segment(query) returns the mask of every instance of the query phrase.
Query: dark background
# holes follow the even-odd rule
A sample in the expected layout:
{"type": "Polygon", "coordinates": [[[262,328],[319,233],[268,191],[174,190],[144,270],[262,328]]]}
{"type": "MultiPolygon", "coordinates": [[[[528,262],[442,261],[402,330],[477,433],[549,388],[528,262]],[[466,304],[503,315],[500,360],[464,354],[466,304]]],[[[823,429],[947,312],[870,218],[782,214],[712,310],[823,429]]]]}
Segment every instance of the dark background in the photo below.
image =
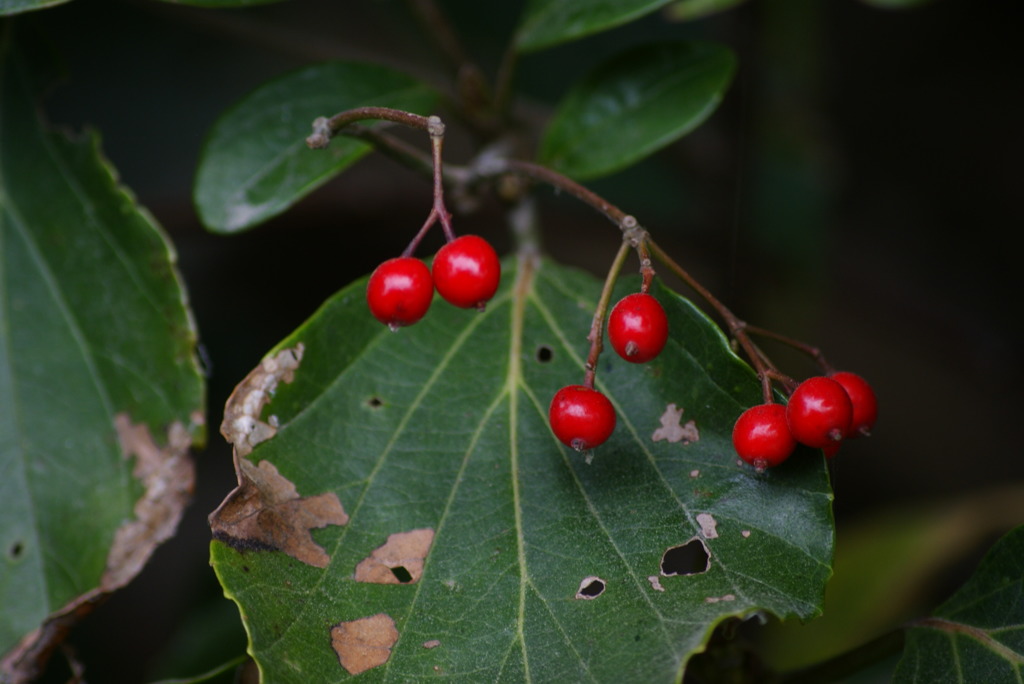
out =
{"type": "MultiPolygon", "coordinates": [[[[1018,339],[1020,304],[1018,234],[1024,225],[1021,199],[1024,113],[1020,3],[973,0],[939,0],[908,11],[884,11],[854,0],[752,0],[736,10],[682,25],[658,14],[617,30],[524,58],[518,84],[529,96],[519,112],[539,125],[566,84],[621,47],[654,37],[685,36],[722,41],[739,53],[739,72],[719,111],[698,131],[631,170],[589,185],[637,218],[740,317],[820,346],[833,363],[868,377],[880,396],[881,416],[873,438],[846,445],[833,470],[839,531],[859,517],[895,505],[948,501],[999,483],[1024,482],[1020,424],[1024,406],[1018,339]]],[[[82,624],[71,639],[93,682],[142,681],[168,661],[175,675],[194,674],[190,642],[207,643],[211,665],[240,651],[244,643],[233,604],[223,599],[207,560],[207,515],[235,484],[228,450],[217,432],[223,403],[233,387],[270,347],[313,313],[327,296],[403,248],[429,208],[429,184],[386,159],[367,159],[275,220],[240,236],[216,236],[202,229],[191,203],[191,184],[205,132],[226,107],[271,76],[331,57],[382,60],[435,82],[447,80],[446,66],[400,1],[301,0],[240,10],[207,10],[160,3],[80,0],[16,19],[47,39],[66,64],[67,76],[43,103],[52,122],[69,128],[96,127],[123,181],[162,223],[175,244],[210,367],[209,444],[197,457],[199,480],[194,502],[176,539],[158,551],[141,577],[82,624]]],[[[547,249],[563,260],[602,274],[618,243],[614,228],[593,212],[544,191],[547,249]]],[[[522,4],[443,0],[484,69],[492,73],[522,4]]],[[[456,219],[459,231],[480,233],[505,246],[500,213],[492,206],[456,219]]],[[[814,371],[801,357],[768,347],[774,358],[797,377],[814,371]]],[[[447,150],[453,162],[461,162],[457,126],[447,150]]],[[[966,548],[959,573],[980,553],[966,548]]]]}

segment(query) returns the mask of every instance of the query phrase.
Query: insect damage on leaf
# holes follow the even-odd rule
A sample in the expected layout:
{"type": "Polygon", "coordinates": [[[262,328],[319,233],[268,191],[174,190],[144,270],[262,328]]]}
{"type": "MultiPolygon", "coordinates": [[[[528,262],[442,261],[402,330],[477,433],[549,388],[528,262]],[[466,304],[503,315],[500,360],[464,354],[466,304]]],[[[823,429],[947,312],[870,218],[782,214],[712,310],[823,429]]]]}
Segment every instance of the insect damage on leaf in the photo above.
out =
{"type": "Polygon", "coordinates": [[[699,441],[700,437],[699,432],[693,420],[689,420],[685,424],[681,424],[681,420],[684,409],[676,407],[674,403],[667,404],[665,411],[659,419],[661,426],[652,433],[651,439],[655,442],[665,440],[673,443],[680,442],[684,445],[699,441]]]}
{"type": "Polygon", "coordinates": [[[427,528],[390,534],[386,542],[358,564],[355,570],[355,581],[383,584],[409,584],[417,582],[422,576],[424,561],[433,542],[434,530],[427,528]]]}
{"type": "Polygon", "coordinates": [[[702,574],[710,568],[710,553],[703,541],[698,538],[694,538],[686,543],[678,546],[671,547],[665,551],[662,557],[660,566],[662,576],[702,574]]]}
{"type": "Polygon", "coordinates": [[[283,349],[274,356],[265,359],[238,384],[226,402],[221,429],[222,434],[240,456],[247,456],[256,445],[274,436],[278,430],[277,425],[261,420],[260,414],[280,382],[290,383],[294,378],[294,372],[300,365],[305,346],[300,343],[291,349],[283,349]]]}
{"type": "Polygon", "coordinates": [[[280,382],[291,382],[303,356],[304,346],[300,343],[291,349],[285,349],[263,360],[233,391],[226,404],[221,433],[234,446],[233,453],[238,485],[208,518],[214,537],[240,550],[279,550],[301,562],[320,568],[328,566],[331,557],[312,539],[311,529],[347,524],[348,517],[334,492],[301,498],[294,484],[280,474],[273,464],[265,460],[255,464],[245,458],[257,444],[273,437],[277,431],[276,419],[261,421],[260,414],[280,382]]]}
{"type": "Polygon", "coordinates": [[[336,495],[332,492],[304,498],[300,497],[294,484],[280,474],[273,464],[264,460],[257,465],[239,456],[236,449],[234,461],[239,484],[208,518],[214,537],[239,550],[279,550],[308,565],[323,568],[329,564],[330,556],[313,540],[310,530],[331,525],[345,525],[349,519],[336,495]]]}
{"type": "MultiPolygon", "coordinates": [[[[135,519],[125,523],[117,530],[101,583],[101,590],[112,591],[125,585],[138,574],[156,547],[174,534],[194,487],[194,465],[188,453],[192,440],[189,430],[179,422],[173,423],[168,431],[166,448],[158,447],[145,424],[133,424],[127,414],[120,413],[115,416],[115,426],[124,458],[135,457],[133,476],[144,485],[145,491],[134,507],[135,519]]],[[[201,424],[202,416],[197,414],[192,417],[193,424],[201,424]]]]}
{"type": "Polygon", "coordinates": [[[575,597],[576,599],[591,600],[596,598],[604,593],[607,585],[605,581],[599,577],[595,576],[588,576],[581,581],[575,597]]]}
{"type": "Polygon", "coordinates": [[[341,664],[350,675],[357,675],[387,662],[391,654],[391,649],[398,639],[399,635],[393,619],[386,614],[380,613],[375,615],[336,624],[331,629],[331,642],[341,664]]]}
{"type": "MultiPolygon", "coordinates": [[[[134,506],[135,517],[121,525],[116,532],[99,585],[80,595],[48,616],[39,627],[23,637],[16,647],[9,651],[0,662],[0,681],[30,681],[38,677],[51,652],[65,637],[69,629],[84,618],[111,593],[123,587],[138,575],[156,548],[174,534],[193,492],[194,480],[194,465],[188,452],[193,440],[189,428],[176,421],[168,428],[165,447],[157,445],[147,425],[133,423],[127,414],[121,412],[114,417],[114,426],[124,459],[135,457],[133,475],[144,487],[144,493],[134,506]]],[[[193,427],[202,425],[202,414],[194,414],[190,419],[193,427]]],[[[13,547],[7,554],[21,553],[13,547]]]]}

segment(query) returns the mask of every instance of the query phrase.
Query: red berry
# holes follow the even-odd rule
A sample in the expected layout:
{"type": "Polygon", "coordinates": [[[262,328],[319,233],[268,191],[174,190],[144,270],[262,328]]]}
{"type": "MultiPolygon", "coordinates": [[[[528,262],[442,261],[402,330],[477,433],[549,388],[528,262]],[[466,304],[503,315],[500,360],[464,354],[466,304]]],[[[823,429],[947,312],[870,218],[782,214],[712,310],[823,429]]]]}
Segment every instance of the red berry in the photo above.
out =
{"type": "Polygon", "coordinates": [[[367,300],[370,310],[374,317],[394,330],[402,326],[410,325],[418,321],[424,316],[431,304],[433,296],[433,283],[429,269],[422,261],[413,257],[398,257],[386,261],[379,265],[371,275],[367,285],[367,300]]]}
{"type": "Polygon", "coordinates": [[[793,453],[797,444],[788,426],[785,407],[781,404],[769,403],[752,407],[743,412],[734,425],[732,436],[734,448],[741,459],[755,467],[758,471],[781,464],[793,453]]]}
{"type": "Polygon", "coordinates": [[[652,360],[661,352],[668,338],[668,321],[663,308],[656,298],[646,293],[634,293],[623,298],[614,306],[608,320],[608,335],[610,343],[621,358],[633,363],[642,363],[652,360]]]}
{"type": "Polygon", "coordinates": [[[819,376],[806,379],[793,392],[785,409],[790,430],[797,442],[816,448],[824,448],[842,439],[849,432],[853,411],[853,407],[849,396],[842,385],[828,377],[819,376]]]}
{"type": "Polygon", "coordinates": [[[433,263],[432,272],[437,291],[448,302],[460,308],[482,308],[492,298],[498,287],[500,279],[500,261],[493,247],[484,239],[475,235],[464,235],[446,244],[438,251],[433,263]]]}
{"type": "Polygon", "coordinates": [[[845,437],[850,438],[869,435],[877,419],[878,408],[876,395],[870,385],[860,376],[850,372],[843,371],[834,373],[830,377],[841,385],[850,397],[853,408],[853,414],[850,428],[845,437]]]}
{"type": "Polygon", "coordinates": [[[556,393],[549,408],[549,420],[553,432],[560,441],[578,451],[584,451],[598,446],[606,441],[614,430],[616,422],[615,411],[610,401],[600,391],[581,385],[572,385],[563,388],[556,393]]]}

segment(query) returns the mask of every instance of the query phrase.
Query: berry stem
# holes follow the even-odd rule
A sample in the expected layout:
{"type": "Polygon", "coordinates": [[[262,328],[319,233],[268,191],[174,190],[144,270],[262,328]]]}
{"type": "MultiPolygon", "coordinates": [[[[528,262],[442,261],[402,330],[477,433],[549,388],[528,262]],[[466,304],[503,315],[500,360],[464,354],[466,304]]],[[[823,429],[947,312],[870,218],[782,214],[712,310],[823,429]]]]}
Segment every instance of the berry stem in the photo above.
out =
{"type": "Polygon", "coordinates": [[[444,201],[442,150],[445,130],[445,126],[439,117],[431,116],[429,120],[433,169],[433,206],[431,214],[436,216],[440,222],[447,242],[453,241],[456,237],[451,224],[451,214],[447,211],[444,201]]]}
{"type": "Polygon", "coordinates": [[[444,192],[443,144],[446,127],[440,117],[432,115],[428,117],[392,108],[370,106],[343,111],[329,118],[319,117],[313,123],[313,132],[306,140],[307,146],[313,149],[324,149],[335,135],[343,133],[366,139],[389,153],[405,161],[411,160],[417,166],[423,166],[422,156],[417,151],[400,141],[365,128],[351,127],[355,122],[367,120],[384,120],[427,132],[431,141],[430,169],[433,177],[433,199],[431,211],[420,230],[403,252],[402,256],[412,256],[428,231],[436,222],[440,222],[447,242],[453,241],[456,237],[451,222],[451,215],[445,206],[444,192]]]}
{"type": "Polygon", "coordinates": [[[747,324],[739,318],[660,247],[648,238],[649,246],[654,256],[701,297],[715,310],[726,325],[730,336],[736,341],[750,360],[761,382],[764,402],[773,403],[772,380],[782,376],[760,349],[752,342],[747,332],[747,324]]]}
{"type": "MultiPolygon", "coordinates": [[[[778,382],[788,394],[797,385],[793,379],[779,371],[766,355],[751,339],[751,334],[778,340],[808,354],[827,372],[832,370],[820,349],[760,327],[750,326],[739,318],[650,238],[634,217],[567,176],[535,163],[498,156],[488,158],[485,163],[452,169],[448,172],[456,183],[466,187],[475,178],[491,178],[511,173],[545,183],[574,197],[595,209],[618,227],[623,236],[623,242],[608,273],[588,338],[591,342],[584,385],[592,388],[602,344],[603,323],[613,287],[630,246],[636,250],[641,263],[641,293],[647,293],[656,274],[651,262],[652,255],[700,296],[722,319],[730,336],[749,359],[761,383],[765,404],[774,401],[773,382],[778,382]]],[[[392,156],[421,167],[426,166],[424,157],[407,145],[378,132],[349,125],[361,120],[378,119],[394,122],[428,132],[431,138],[430,166],[433,179],[433,205],[425,223],[403,254],[411,255],[432,225],[440,221],[447,243],[456,238],[444,201],[442,151],[445,128],[439,116],[426,117],[385,107],[363,107],[342,112],[329,119],[320,116],[313,124],[314,133],[306,139],[312,149],[325,148],[332,136],[342,133],[367,140],[392,156]]]]}
{"type": "MultiPolygon", "coordinates": [[[[650,266],[650,255],[659,260],[690,287],[715,310],[724,322],[730,335],[739,345],[750,360],[762,384],[765,403],[773,402],[772,379],[788,384],[792,381],[778,371],[762,352],[754,345],[746,331],[747,325],[655,243],[646,231],[639,226],[636,219],[595,193],[564,175],[542,166],[521,160],[507,159],[501,165],[506,171],[517,173],[553,186],[573,196],[594,208],[619,227],[626,239],[632,242],[641,258],[641,273],[647,288],[655,272],[650,266]]],[[[594,365],[601,348],[599,339],[596,348],[592,345],[591,356],[594,365]]],[[[588,378],[592,373],[591,368],[592,362],[588,360],[588,378]]],[[[594,337],[594,326],[590,335],[594,337]]]]}
{"type": "Polygon", "coordinates": [[[640,292],[644,294],[648,293],[656,271],[652,268],[650,252],[648,246],[649,236],[645,230],[640,229],[641,236],[636,240],[635,248],[637,252],[640,262],[641,287],[640,292]]]}
{"type": "MultiPolygon", "coordinates": [[[[343,111],[329,118],[325,117],[320,117],[313,121],[313,132],[306,140],[306,145],[312,149],[321,149],[326,148],[330,140],[349,124],[367,120],[383,120],[403,125],[432,134],[431,121],[435,119],[440,123],[440,118],[421,116],[413,113],[386,107],[367,106],[343,111]]],[[[441,129],[443,135],[443,123],[441,129]]]]}
{"type": "Polygon", "coordinates": [[[599,357],[603,347],[603,326],[613,289],[619,273],[632,246],[627,240],[623,240],[607,274],[599,300],[594,313],[590,332],[587,338],[591,344],[586,363],[583,385],[588,388],[593,389],[599,357]]]}
{"type": "Polygon", "coordinates": [[[747,325],[746,328],[750,334],[773,339],[796,349],[808,355],[815,361],[825,374],[829,374],[835,371],[835,368],[826,360],[822,351],[818,348],[795,339],[758,326],[747,325]]]}
{"type": "Polygon", "coordinates": [[[526,161],[515,159],[506,159],[500,164],[495,164],[493,170],[499,172],[513,172],[548,184],[577,198],[603,214],[623,231],[636,226],[636,220],[628,214],[587,188],[567,177],[546,167],[526,161]],[[632,219],[632,226],[626,226],[627,219],[632,219]]]}

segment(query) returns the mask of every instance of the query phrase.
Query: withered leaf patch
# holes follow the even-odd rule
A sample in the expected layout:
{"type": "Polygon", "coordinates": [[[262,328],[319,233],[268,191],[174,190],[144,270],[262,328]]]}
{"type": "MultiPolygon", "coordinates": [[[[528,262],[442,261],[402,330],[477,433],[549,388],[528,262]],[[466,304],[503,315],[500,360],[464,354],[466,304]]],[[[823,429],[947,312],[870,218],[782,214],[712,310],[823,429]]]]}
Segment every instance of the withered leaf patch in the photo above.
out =
{"type": "Polygon", "coordinates": [[[341,665],[352,675],[356,675],[387,662],[391,654],[391,649],[398,639],[399,635],[393,619],[386,614],[381,613],[367,617],[340,623],[332,627],[331,632],[332,646],[337,654],[341,665]]]}
{"type": "Polygon", "coordinates": [[[415,583],[421,578],[425,559],[430,549],[434,536],[434,530],[427,528],[391,534],[387,539],[386,543],[374,550],[370,556],[360,561],[355,570],[355,581],[385,584],[402,584],[415,583]]]}
{"type": "MultiPolygon", "coordinates": [[[[168,432],[168,445],[163,449],[157,446],[147,426],[143,424],[133,424],[127,414],[121,412],[115,416],[115,425],[124,457],[136,457],[132,475],[145,486],[145,491],[134,507],[135,519],[124,524],[117,530],[101,583],[101,589],[109,591],[122,587],[138,574],[157,546],[173,536],[192,494],[194,485],[194,465],[188,453],[192,438],[187,428],[179,422],[173,423],[168,432]]],[[[201,422],[201,417],[193,416],[193,422],[201,422]]]]}
{"type": "Polygon", "coordinates": [[[220,432],[240,456],[247,456],[257,444],[274,436],[278,428],[270,421],[262,421],[259,416],[280,382],[291,382],[303,356],[304,347],[300,342],[295,348],[282,350],[272,357],[266,358],[237,385],[226,403],[220,432]]]}
{"type": "Polygon", "coordinates": [[[279,550],[306,564],[322,568],[329,564],[330,556],[313,540],[310,530],[331,525],[345,525],[349,519],[336,495],[332,492],[304,498],[300,497],[294,484],[280,474],[273,464],[265,460],[256,465],[236,453],[234,459],[239,484],[210,516],[209,521],[214,537],[236,548],[247,550],[279,550]]]}
{"type": "Polygon", "coordinates": [[[16,646],[5,654],[0,664],[0,682],[29,682],[39,676],[52,651],[64,641],[70,629],[84,618],[111,593],[123,587],[136,577],[159,545],[173,536],[192,495],[194,484],[194,465],[189,453],[193,439],[191,430],[202,423],[202,414],[190,415],[191,426],[187,427],[177,420],[168,428],[165,447],[158,446],[147,424],[133,423],[128,413],[119,413],[114,416],[114,426],[124,459],[134,458],[132,476],[144,486],[144,493],[134,506],[134,518],[123,523],[116,532],[99,585],[83,593],[48,616],[39,627],[23,637],[16,646]]]}

